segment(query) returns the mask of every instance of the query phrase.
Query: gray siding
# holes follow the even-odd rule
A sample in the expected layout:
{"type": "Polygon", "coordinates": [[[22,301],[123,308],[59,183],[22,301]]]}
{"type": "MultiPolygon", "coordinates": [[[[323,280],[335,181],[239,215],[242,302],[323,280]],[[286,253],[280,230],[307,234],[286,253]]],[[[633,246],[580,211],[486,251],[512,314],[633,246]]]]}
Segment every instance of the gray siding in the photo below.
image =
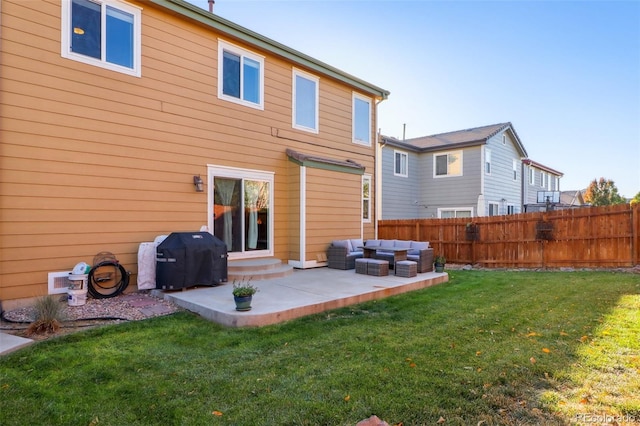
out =
{"type": "Polygon", "coordinates": [[[523,186],[524,190],[523,201],[524,204],[533,204],[537,203],[537,193],[540,191],[560,191],[560,183],[557,175],[550,173],[532,165],[523,164],[523,168],[525,181],[523,186]],[[529,176],[530,170],[533,170],[534,174],[534,183],[530,185],[529,176]]]}
{"type": "Polygon", "coordinates": [[[408,219],[420,217],[420,209],[425,209],[419,205],[422,204],[419,189],[422,178],[422,172],[418,157],[416,153],[386,145],[382,150],[381,172],[382,180],[382,219],[408,219]],[[394,154],[396,150],[408,154],[408,177],[394,176],[394,154]]]}
{"type": "Polygon", "coordinates": [[[521,191],[522,186],[521,157],[511,137],[508,132],[501,132],[488,140],[484,150],[491,149],[491,170],[490,174],[485,173],[484,168],[484,159],[482,165],[484,176],[485,215],[488,215],[489,211],[488,207],[489,203],[498,203],[498,214],[507,214],[507,205],[513,205],[514,209],[514,213],[520,213],[522,204],[521,191]],[[516,160],[516,179],[513,178],[513,161],[516,160]],[[503,145],[503,133],[505,136],[505,142],[503,145]]]}
{"type": "Polygon", "coordinates": [[[433,153],[422,154],[421,161],[421,166],[424,170],[424,180],[422,188],[423,199],[426,207],[421,217],[438,217],[438,208],[449,208],[472,207],[475,214],[479,196],[481,192],[481,168],[480,163],[481,153],[480,146],[453,150],[446,150],[433,153]],[[463,171],[462,176],[440,177],[434,178],[434,156],[452,151],[461,151],[463,155],[463,171]]]}

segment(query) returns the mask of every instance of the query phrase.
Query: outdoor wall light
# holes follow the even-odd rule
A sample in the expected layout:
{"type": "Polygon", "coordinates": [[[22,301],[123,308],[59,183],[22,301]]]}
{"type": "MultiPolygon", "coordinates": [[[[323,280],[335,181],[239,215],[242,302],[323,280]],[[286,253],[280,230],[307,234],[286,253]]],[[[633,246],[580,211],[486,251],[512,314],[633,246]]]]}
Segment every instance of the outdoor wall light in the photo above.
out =
{"type": "Polygon", "coordinates": [[[197,175],[193,176],[193,182],[195,189],[196,192],[203,192],[204,190],[203,185],[203,181],[200,175],[197,175]]]}

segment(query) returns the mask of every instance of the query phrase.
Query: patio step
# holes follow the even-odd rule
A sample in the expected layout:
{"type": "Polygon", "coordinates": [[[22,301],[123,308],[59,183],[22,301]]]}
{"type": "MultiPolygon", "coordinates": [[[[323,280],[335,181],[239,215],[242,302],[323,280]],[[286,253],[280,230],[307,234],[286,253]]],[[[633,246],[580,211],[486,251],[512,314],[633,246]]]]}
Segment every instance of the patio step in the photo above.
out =
{"type": "Polygon", "coordinates": [[[228,261],[228,282],[232,282],[235,280],[246,280],[250,279],[253,281],[285,277],[293,273],[293,267],[282,263],[281,259],[271,258],[257,258],[255,259],[232,260],[228,261]]]}

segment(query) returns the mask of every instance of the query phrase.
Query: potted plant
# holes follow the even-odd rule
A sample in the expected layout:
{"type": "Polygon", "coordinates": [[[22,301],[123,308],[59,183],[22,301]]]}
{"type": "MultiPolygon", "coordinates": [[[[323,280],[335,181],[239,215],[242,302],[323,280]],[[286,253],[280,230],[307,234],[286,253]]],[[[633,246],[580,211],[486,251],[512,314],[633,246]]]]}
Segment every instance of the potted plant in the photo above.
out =
{"type": "Polygon", "coordinates": [[[442,255],[437,255],[439,256],[435,256],[434,261],[435,268],[435,272],[440,272],[438,273],[444,272],[444,267],[446,262],[446,258],[442,255]]]}
{"type": "Polygon", "coordinates": [[[251,284],[251,278],[245,281],[244,277],[241,281],[234,280],[232,294],[233,292],[234,299],[236,306],[236,310],[241,311],[247,311],[251,309],[252,297],[259,289],[251,284]]]}

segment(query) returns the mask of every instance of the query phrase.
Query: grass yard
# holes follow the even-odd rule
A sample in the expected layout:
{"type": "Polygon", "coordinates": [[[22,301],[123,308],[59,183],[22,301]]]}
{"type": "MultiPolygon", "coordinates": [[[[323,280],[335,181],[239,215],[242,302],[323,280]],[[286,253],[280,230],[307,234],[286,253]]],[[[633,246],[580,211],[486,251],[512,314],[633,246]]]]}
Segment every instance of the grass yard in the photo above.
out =
{"type": "Polygon", "coordinates": [[[0,425],[352,425],[374,414],[392,425],[590,424],[595,423],[640,424],[640,275],[610,272],[542,272],[450,271],[450,281],[439,286],[258,329],[227,329],[187,313],[89,330],[37,343],[0,359],[0,425]]]}

